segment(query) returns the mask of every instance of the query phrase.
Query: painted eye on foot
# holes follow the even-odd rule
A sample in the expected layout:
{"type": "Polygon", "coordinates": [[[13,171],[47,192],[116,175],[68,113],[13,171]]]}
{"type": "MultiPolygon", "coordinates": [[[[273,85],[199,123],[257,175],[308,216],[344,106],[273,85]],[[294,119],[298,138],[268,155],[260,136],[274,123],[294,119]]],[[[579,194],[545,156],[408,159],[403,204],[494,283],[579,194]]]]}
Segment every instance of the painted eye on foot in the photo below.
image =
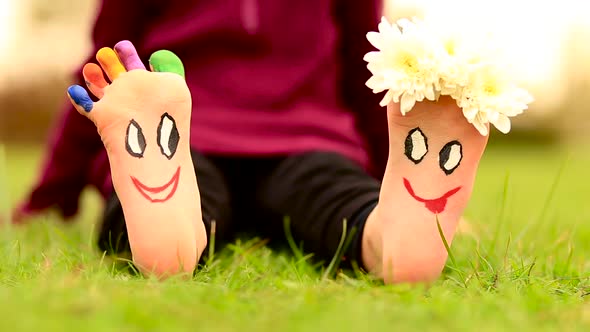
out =
{"type": "Polygon", "coordinates": [[[168,113],[163,113],[157,132],[157,141],[161,151],[161,153],[169,159],[173,157],[177,149],[179,141],[179,135],[175,121],[168,113]]]}
{"type": "Polygon", "coordinates": [[[462,159],[462,145],[457,141],[451,141],[444,146],[441,150],[439,154],[439,165],[442,170],[448,175],[454,172],[455,169],[459,166],[462,159]]]}
{"type": "Polygon", "coordinates": [[[405,153],[406,157],[416,164],[421,162],[428,151],[428,142],[426,137],[422,131],[418,128],[413,128],[408,134],[405,141],[405,153]]]}
{"type": "Polygon", "coordinates": [[[142,158],[146,148],[146,141],[142,129],[139,125],[135,120],[131,120],[127,128],[126,135],[126,149],[129,154],[133,156],[138,158],[142,158]]]}

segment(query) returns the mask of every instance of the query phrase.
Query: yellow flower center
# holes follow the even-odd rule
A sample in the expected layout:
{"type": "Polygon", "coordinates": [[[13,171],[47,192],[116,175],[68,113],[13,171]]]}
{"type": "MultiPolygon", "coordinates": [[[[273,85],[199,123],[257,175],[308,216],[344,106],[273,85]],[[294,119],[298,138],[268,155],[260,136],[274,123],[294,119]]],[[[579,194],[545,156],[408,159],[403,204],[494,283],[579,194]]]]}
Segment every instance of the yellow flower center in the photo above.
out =
{"type": "Polygon", "coordinates": [[[489,95],[494,95],[498,94],[499,90],[497,86],[495,85],[493,85],[489,84],[491,85],[486,85],[484,88],[485,93],[489,95]]]}
{"type": "Polygon", "coordinates": [[[499,94],[501,89],[498,81],[491,77],[486,77],[485,81],[483,83],[483,92],[488,95],[490,96],[494,96],[499,94]]]}
{"type": "Polygon", "coordinates": [[[496,96],[502,93],[502,83],[494,74],[493,70],[490,68],[484,72],[480,82],[481,91],[485,94],[489,96],[496,96]]]}
{"type": "Polygon", "coordinates": [[[418,61],[416,57],[412,54],[405,52],[400,52],[396,61],[400,67],[404,68],[406,72],[414,74],[418,73],[419,71],[418,61]]]}
{"type": "Polygon", "coordinates": [[[445,49],[447,53],[451,56],[454,56],[456,53],[456,41],[452,39],[448,39],[444,44],[445,49]]]}

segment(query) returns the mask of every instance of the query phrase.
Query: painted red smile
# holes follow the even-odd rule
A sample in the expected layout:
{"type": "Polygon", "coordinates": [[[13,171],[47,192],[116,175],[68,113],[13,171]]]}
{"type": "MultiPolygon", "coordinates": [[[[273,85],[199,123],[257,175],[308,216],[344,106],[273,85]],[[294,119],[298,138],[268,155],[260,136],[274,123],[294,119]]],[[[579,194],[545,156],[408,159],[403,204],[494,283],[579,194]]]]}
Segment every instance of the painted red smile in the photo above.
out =
{"type": "Polygon", "coordinates": [[[420,197],[416,195],[409,181],[405,178],[403,178],[404,185],[411,196],[417,201],[425,204],[425,207],[433,213],[438,214],[443,212],[446,206],[447,200],[449,198],[456,193],[461,189],[461,187],[457,187],[449,191],[440,197],[435,199],[425,199],[420,197]]]}
{"type": "Polygon", "coordinates": [[[170,199],[174,195],[179,183],[180,165],[176,171],[172,178],[165,184],[161,186],[157,187],[149,187],[140,182],[139,180],[132,176],[131,177],[132,182],[140,193],[144,197],[151,202],[155,203],[164,202],[170,199]]]}

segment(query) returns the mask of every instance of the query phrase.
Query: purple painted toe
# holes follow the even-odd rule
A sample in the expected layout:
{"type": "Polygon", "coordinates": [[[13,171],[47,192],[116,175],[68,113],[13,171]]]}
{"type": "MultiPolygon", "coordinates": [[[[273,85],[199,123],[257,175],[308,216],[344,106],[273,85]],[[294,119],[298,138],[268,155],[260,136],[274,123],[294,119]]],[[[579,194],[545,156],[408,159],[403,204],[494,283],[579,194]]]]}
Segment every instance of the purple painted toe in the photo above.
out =
{"type": "Polygon", "coordinates": [[[133,44],[130,41],[126,40],[120,42],[116,44],[114,48],[120,60],[124,66],[127,71],[130,71],[136,69],[141,69],[146,70],[146,68],[139,57],[137,52],[133,44]]]}

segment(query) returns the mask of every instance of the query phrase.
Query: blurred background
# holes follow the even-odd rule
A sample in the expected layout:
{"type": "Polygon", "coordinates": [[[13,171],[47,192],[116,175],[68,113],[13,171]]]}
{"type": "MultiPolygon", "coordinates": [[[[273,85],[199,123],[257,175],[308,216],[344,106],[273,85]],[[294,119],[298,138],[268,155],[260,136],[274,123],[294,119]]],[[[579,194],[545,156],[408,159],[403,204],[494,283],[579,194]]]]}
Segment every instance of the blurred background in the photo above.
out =
{"type": "MultiPolygon", "coordinates": [[[[490,30],[500,37],[503,47],[509,52],[514,74],[534,96],[536,100],[527,113],[514,121],[515,130],[509,136],[497,139],[512,140],[523,138],[563,143],[577,142],[581,139],[587,140],[590,132],[590,121],[586,118],[590,96],[590,22],[587,18],[590,8],[587,2],[574,0],[548,1],[520,0],[497,0],[492,2],[477,0],[384,0],[385,15],[392,20],[404,17],[418,17],[431,16],[447,24],[463,24],[474,29],[490,30]]],[[[90,31],[97,4],[96,0],[0,0],[0,104],[0,141],[7,143],[38,143],[44,141],[55,114],[61,108],[71,72],[85,58],[90,48],[90,31]]]]}

